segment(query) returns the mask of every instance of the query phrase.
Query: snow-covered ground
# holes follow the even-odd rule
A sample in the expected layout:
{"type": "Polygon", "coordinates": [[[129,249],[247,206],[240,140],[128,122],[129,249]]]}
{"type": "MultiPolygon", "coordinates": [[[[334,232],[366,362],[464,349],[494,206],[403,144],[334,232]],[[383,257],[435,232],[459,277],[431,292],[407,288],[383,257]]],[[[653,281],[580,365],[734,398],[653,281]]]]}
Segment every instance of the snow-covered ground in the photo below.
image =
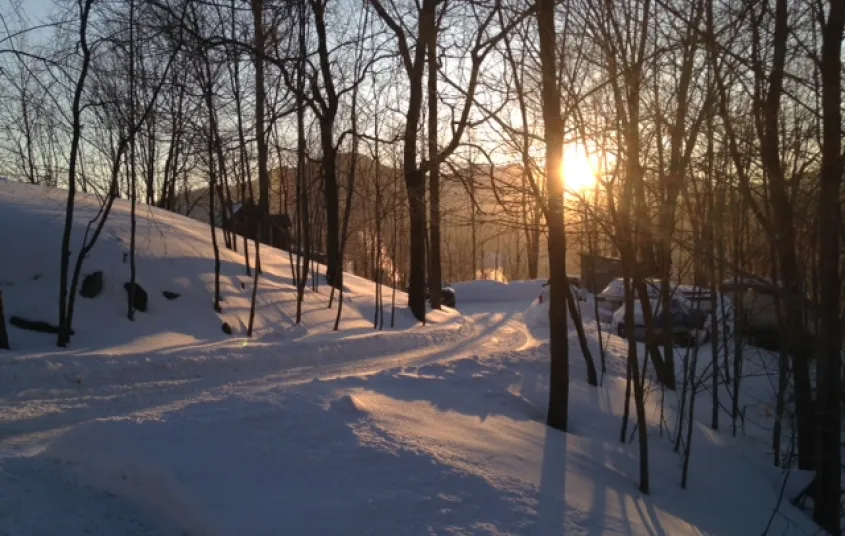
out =
{"type": "MultiPolygon", "coordinates": [[[[287,256],[264,247],[257,338],[245,339],[242,328],[251,284],[245,276],[240,255],[224,250],[223,314],[211,310],[212,270],[210,232],[202,224],[157,210],[139,211],[139,280],[151,294],[151,310],[128,322],[122,285],[129,273],[121,258],[128,242],[128,205],[118,201],[113,218],[84,270],[103,269],[107,292],[92,301],[80,299],[73,345],[57,353],[52,337],[9,330],[15,350],[0,354],[0,535],[63,534],[249,535],[306,534],[513,534],[740,535],[762,533],[776,505],[784,475],[772,467],[757,433],[738,438],[705,427],[710,408],[707,394],[699,394],[688,490],[680,490],[680,460],[659,421],[659,390],[649,396],[651,496],[639,493],[637,444],[618,441],[625,390],[624,342],[611,335],[607,344],[607,371],[600,388],[589,386],[575,334],[571,331],[570,433],[564,434],[544,426],[548,384],[547,304],[532,304],[538,282],[513,284],[465,283],[456,285],[459,311],[433,312],[427,326],[417,325],[403,307],[397,310],[397,328],[380,332],[372,330],[374,284],[350,275],[340,332],[332,332],[326,287],[307,293],[302,327],[293,325],[293,290],[287,256]],[[182,293],[177,301],[160,300],[161,289],[182,293]],[[232,338],[219,331],[222,321],[238,326],[232,338]]],[[[15,263],[0,262],[6,312],[54,321],[62,193],[5,183],[0,188],[0,226],[13,222],[21,232],[0,234],[0,252],[15,251],[15,263]]],[[[772,520],[772,534],[815,533],[814,524],[785,500],[772,520]]],[[[597,328],[587,303],[582,308],[594,358],[599,361],[597,328]]],[[[806,484],[806,475],[792,474],[787,482],[786,498],[806,484]]],[[[667,419],[674,424],[674,394],[666,393],[667,419]]],[[[766,395],[749,380],[749,393],[766,405],[766,395]]],[[[96,209],[94,201],[82,199],[82,212],[96,209]]]]}

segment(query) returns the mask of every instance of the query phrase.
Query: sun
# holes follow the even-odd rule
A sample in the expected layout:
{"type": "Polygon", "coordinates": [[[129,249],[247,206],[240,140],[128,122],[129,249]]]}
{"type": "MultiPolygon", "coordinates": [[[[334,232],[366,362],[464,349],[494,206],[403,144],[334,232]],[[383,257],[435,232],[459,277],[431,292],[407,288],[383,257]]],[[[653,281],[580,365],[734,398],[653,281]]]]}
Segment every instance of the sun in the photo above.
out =
{"type": "Polygon", "coordinates": [[[578,193],[592,188],[596,185],[595,169],[584,147],[579,143],[565,145],[564,149],[562,171],[564,187],[567,192],[578,193]]]}

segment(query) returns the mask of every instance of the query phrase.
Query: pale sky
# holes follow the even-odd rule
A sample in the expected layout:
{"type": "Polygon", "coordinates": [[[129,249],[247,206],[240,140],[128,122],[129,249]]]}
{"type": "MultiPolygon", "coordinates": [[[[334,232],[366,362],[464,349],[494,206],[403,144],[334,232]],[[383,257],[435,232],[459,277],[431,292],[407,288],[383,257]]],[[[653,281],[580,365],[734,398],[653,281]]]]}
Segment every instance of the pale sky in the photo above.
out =
{"type": "MultiPolygon", "coordinates": [[[[20,4],[22,8],[33,21],[41,20],[54,8],[53,0],[21,0],[20,4]]],[[[0,5],[3,5],[2,12],[8,12],[18,2],[10,0],[0,0],[0,5]]]]}
{"type": "MultiPolygon", "coordinates": [[[[56,8],[53,0],[0,0],[0,15],[2,15],[12,31],[22,28],[22,26],[32,27],[47,22],[56,8]],[[17,16],[20,12],[28,21],[23,25],[17,16]]],[[[27,35],[28,42],[36,42],[40,32],[36,31],[27,35]]],[[[5,31],[0,29],[0,37],[4,37],[5,31]]]]}

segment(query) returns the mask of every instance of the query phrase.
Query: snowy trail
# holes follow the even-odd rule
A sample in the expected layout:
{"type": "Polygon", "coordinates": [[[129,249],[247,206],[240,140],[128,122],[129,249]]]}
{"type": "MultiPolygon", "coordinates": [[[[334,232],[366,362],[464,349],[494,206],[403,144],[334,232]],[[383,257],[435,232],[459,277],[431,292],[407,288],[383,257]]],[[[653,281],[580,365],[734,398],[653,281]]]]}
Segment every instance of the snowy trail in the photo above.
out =
{"type": "MultiPolygon", "coordinates": [[[[279,345],[258,343],[237,349],[231,345],[211,350],[212,357],[200,357],[208,348],[192,359],[189,347],[133,366],[120,365],[116,358],[104,366],[101,358],[88,356],[96,362],[87,365],[74,358],[62,363],[63,375],[48,367],[31,369],[26,377],[19,371],[4,375],[0,400],[0,522],[0,535],[4,526],[11,527],[11,534],[51,534],[60,526],[62,533],[179,534],[216,534],[203,519],[207,515],[187,498],[192,495],[154,464],[130,461],[116,461],[109,474],[119,473],[134,482],[128,492],[102,474],[80,474],[75,463],[39,458],[52,443],[80,428],[109,422],[102,419],[128,419],[132,422],[164,422],[184,413],[231,405],[237,408],[257,398],[277,399],[307,382],[323,383],[354,376],[359,377],[475,356],[490,356],[529,347],[534,341],[520,318],[525,304],[513,303],[463,307],[463,320],[455,325],[430,327],[414,332],[367,334],[328,342],[325,337],[292,345],[283,357],[277,354],[279,345]],[[81,384],[67,380],[67,368],[85,376],[81,384]],[[14,391],[15,384],[31,387],[14,391]]],[[[235,410],[226,419],[248,419],[251,412],[235,410]]],[[[110,448],[98,454],[108,460],[110,448]]],[[[103,440],[114,446],[115,436],[103,440]]],[[[15,370],[6,363],[6,371],[15,370]]]]}
{"type": "Polygon", "coordinates": [[[271,343],[259,341],[248,345],[225,344],[202,349],[184,348],[177,351],[130,359],[114,358],[103,364],[102,357],[69,357],[65,359],[34,356],[4,364],[4,375],[0,382],[0,407],[0,457],[23,451],[30,451],[73,426],[94,419],[134,416],[150,417],[195,404],[215,401],[234,395],[253,393],[320,380],[324,381],[351,376],[365,376],[389,370],[521,350],[536,343],[521,319],[524,302],[468,304],[462,307],[464,316],[459,322],[407,332],[375,332],[330,340],[323,336],[310,341],[271,343]]]}

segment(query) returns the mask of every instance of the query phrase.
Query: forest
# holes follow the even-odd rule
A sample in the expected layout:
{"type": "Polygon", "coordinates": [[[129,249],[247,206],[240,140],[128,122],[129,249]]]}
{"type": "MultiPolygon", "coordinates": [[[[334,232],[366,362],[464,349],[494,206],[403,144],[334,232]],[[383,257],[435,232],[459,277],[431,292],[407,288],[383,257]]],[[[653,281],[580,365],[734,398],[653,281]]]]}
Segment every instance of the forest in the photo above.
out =
{"type": "MultiPolygon", "coordinates": [[[[97,242],[115,199],[127,199],[134,207],[153,206],[205,221],[215,248],[238,251],[255,290],[261,285],[261,254],[286,214],[290,256],[301,301],[322,265],[342,315],[344,270],[408,293],[408,308],[423,323],[429,308],[440,309],[443,281],[549,279],[550,379],[548,426],[566,431],[568,426],[569,322],[580,324],[566,276],[579,273],[581,254],[615,256],[623,268],[626,315],[640,301],[650,331],[654,326],[646,279],[661,281],[659,302],[668,310],[672,283],[696,284],[715,302],[730,281],[741,333],[743,285],[760,287],[775,297],[778,328],[777,404],[772,433],[773,464],[815,472],[808,491],[815,521],[833,535],[841,531],[842,369],[845,278],[843,51],[844,2],[837,0],[163,0],[60,0],[36,13],[19,1],[0,9],[0,175],[66,192],[65,229],[56,302],[59,347],[69,344],[83,260],[97,242]],[[94,194],[102,204],[80,251],[71,251],[70,234],[77,194],[94,194]]],[[[732,400],[714,400],[713,429],[719,428],[717,406],[731,405],[733,434],[743,415],[738,403],[746,338],[713,332],[712,355],[685,354],[684,359],[711,359],[707,376],[677,375],[672,337],[650,338],[644,355],[629,335],[628,380],[640,453],[640,491],[649,492],[645,395],[649,365],[662,390],[680,390],[690,407],[704,382],[724,385],[732,400]]],[[[690,452],[682,418],[675,432],[675,448],[690,452]]],[[[134,226],[129,260],[134,276],[134,226]]]]}

